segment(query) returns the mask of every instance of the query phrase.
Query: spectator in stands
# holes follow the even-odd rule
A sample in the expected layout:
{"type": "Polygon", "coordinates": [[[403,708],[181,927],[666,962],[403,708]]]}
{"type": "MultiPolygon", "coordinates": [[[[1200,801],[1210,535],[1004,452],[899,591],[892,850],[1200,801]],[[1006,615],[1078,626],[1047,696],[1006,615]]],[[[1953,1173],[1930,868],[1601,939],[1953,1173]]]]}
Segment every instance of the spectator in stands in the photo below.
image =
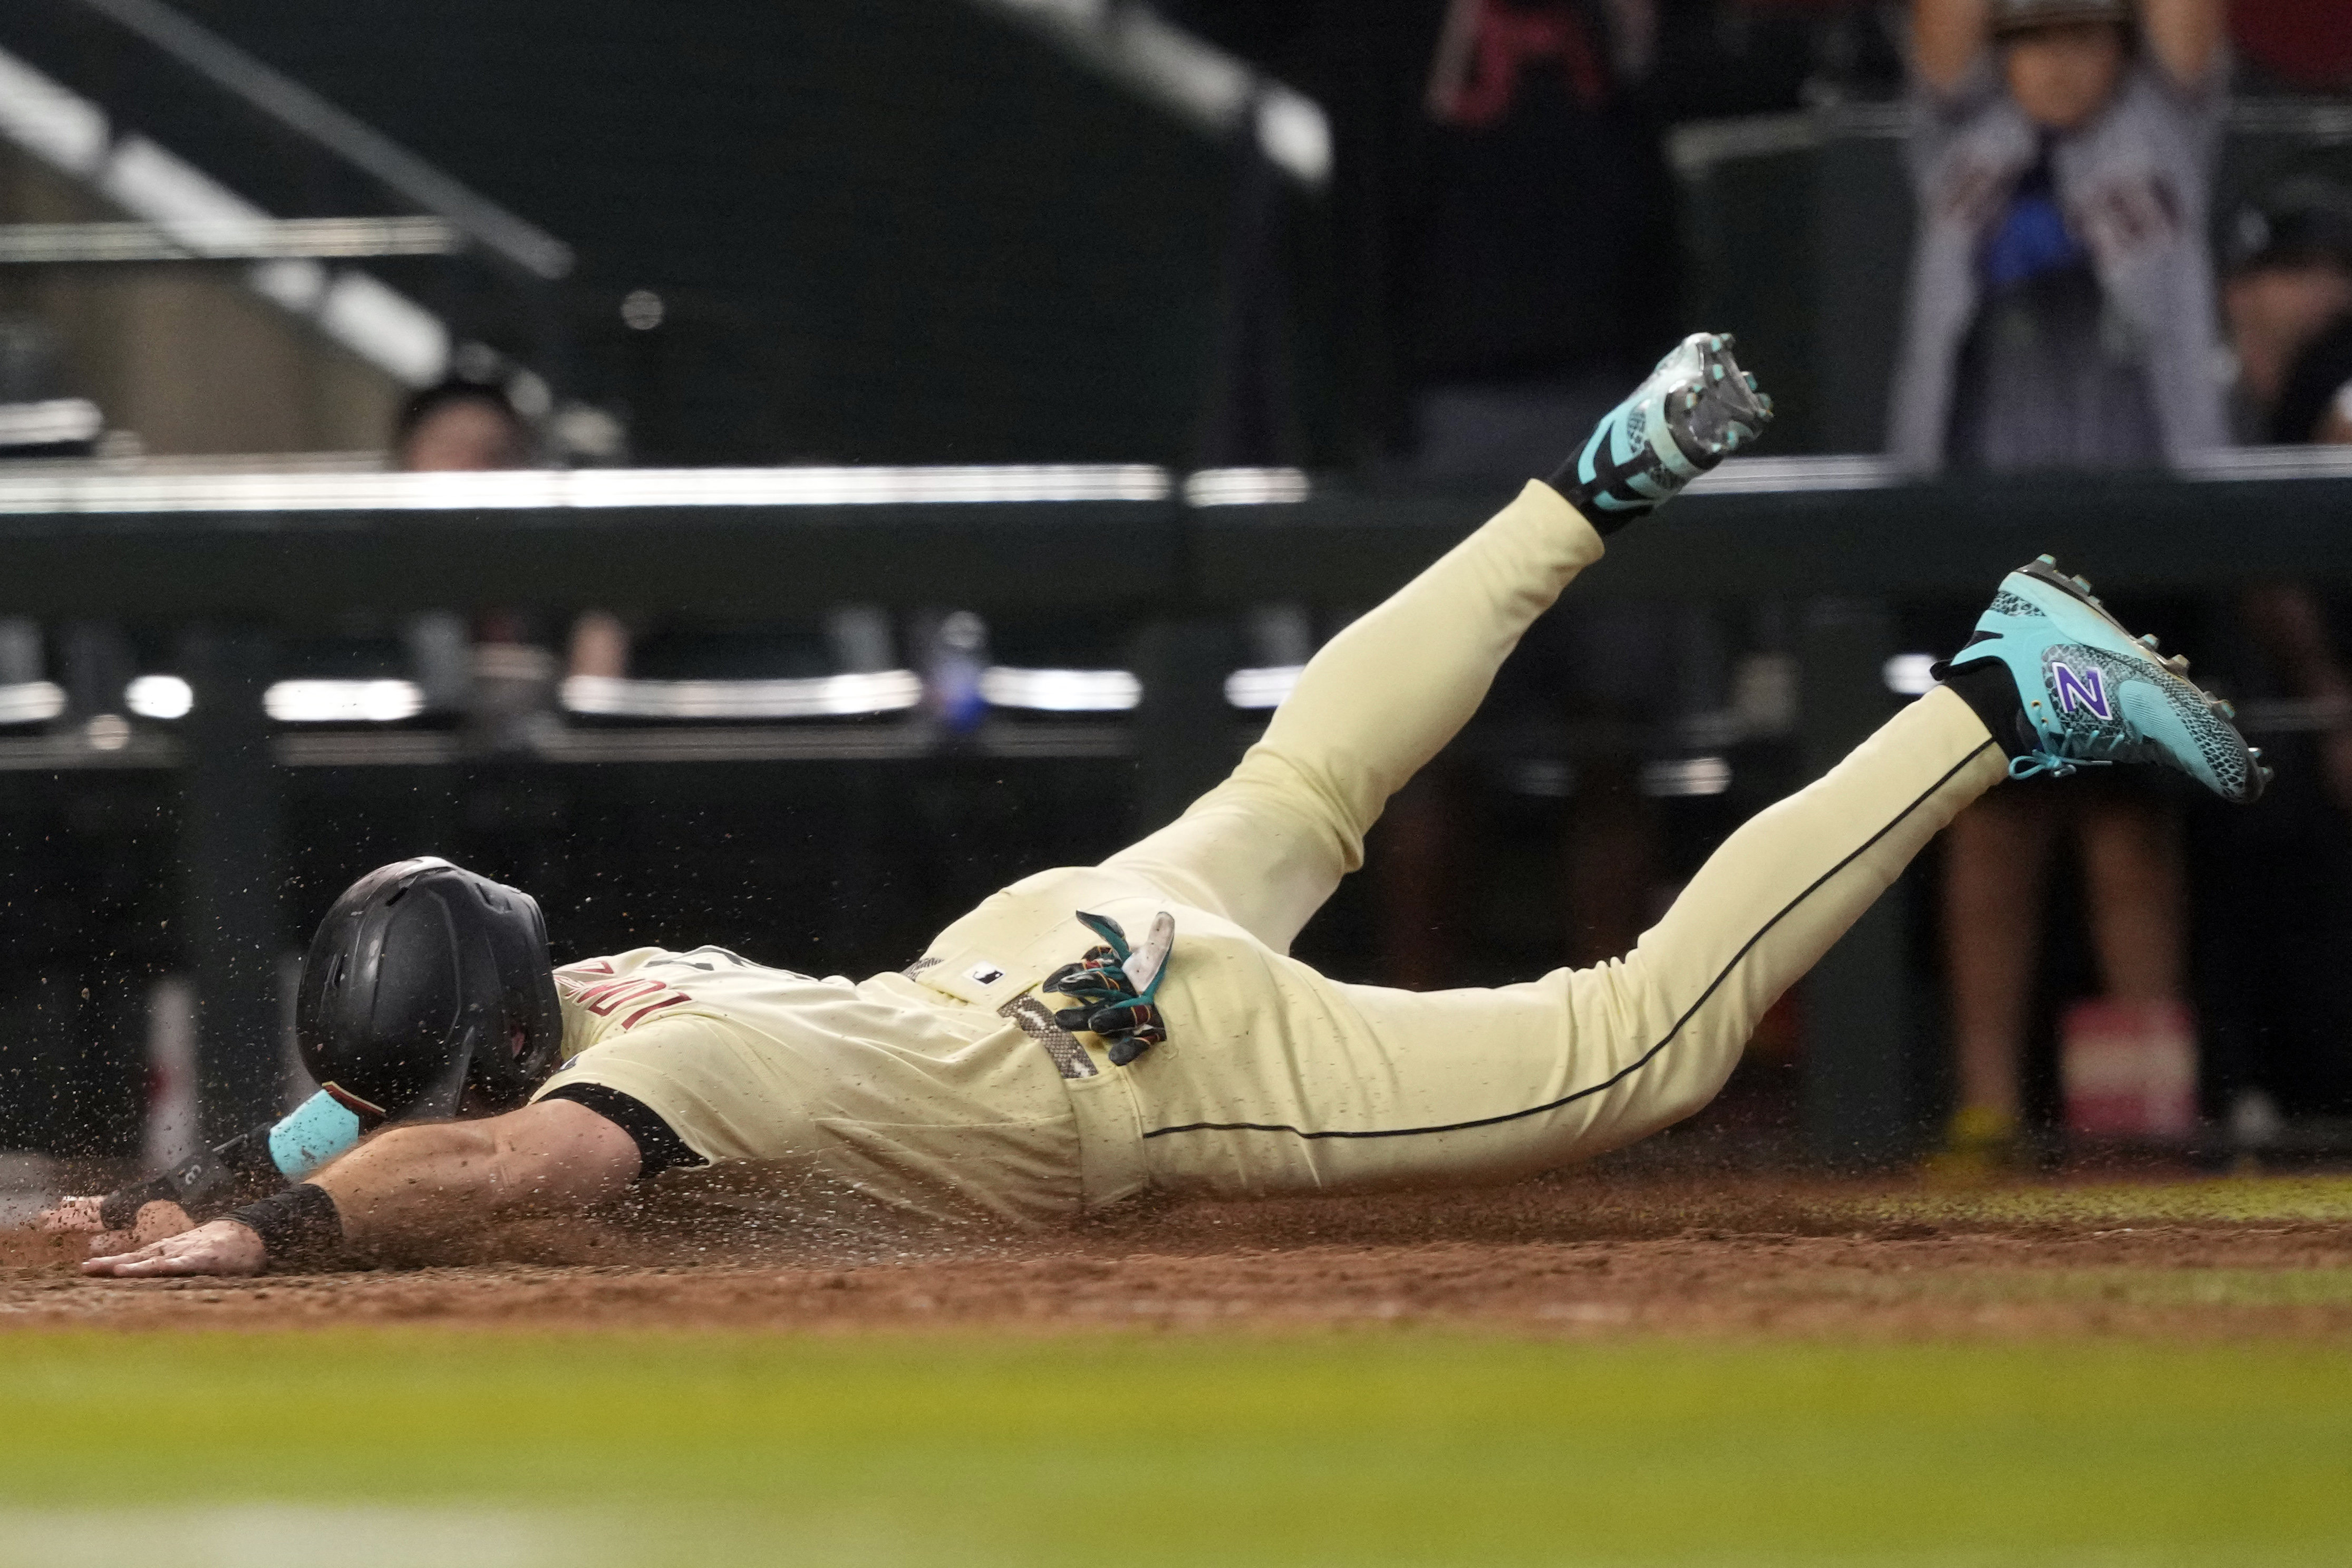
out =
{"type": "MultiPolygon", "coordinates": [[[[1890,418],[1893,455],[1916,471],[2139,466],[2183,460],[2228,443],[2213,285],[2205,238],[2211,160],[2224,100],[2221,0],[1914,0],[1912,169],[1919,215],[1905,335],[1890,418]]],[[[2006,1163],[2016,1152],[2022,1105],[2020,1072],[2032,986],[2044,869],[2063,825],[2076,834],[2087,880],[2087,908],[2105,993],[2152,1036],[2185,1031],[2186,913],[2176,812],[2162,795],[2127,786],[2066,798],[2028,786],[1993,797],[1960,817],[1946,842],[1946,945],[1960,1090],[1944,1166],[1969,1173],[2006,1163]]]]}
{"type": "Polygon", "coordinates": [[[2334,374],[2352,342],[2352,188],[2326,175],[2290,176],[2238,216],[2232,226],[2231,264],[2222,294],[2246,414],[2266,442],[2291,445],[2352,440],[2352,411],[2336,406],[2342,379],[2334,374]]]}
{"type": "MultiPolygon", "coordinates": [[[[542,704],[555,669],[537,643],[528,616],[513,610],[491,610],[476,616],[468,655],[463,628],[444,616],[419,616],[411,625],[407,638],[421,685],[435,702],[466,701],[500,744],[542,704]]],[[[452,377],[410,396],[394,423],[393,466],[407,472],[471,472],[541,467],[539,435],[500,388],[487,382],[452,377]]],[[[619,677],[626,673],[630,637],[621,620],[605,611],[588,611],[577,616],[571,628],[567,674],[619,677]]]]}
{"type": "MultiPolygon", "coordinates": [[[[1602,6],[1572,0],[1454,0],[1425,8],[1412,196],[1402,208],[1401,356],[1411,390],[1412,467],[1423,479],[1512,483],[1540,472],[1561,431],[1582,428],[1615,400],[1612,389],[1673,342],[1676,286],[1671,193],[1647,97],[1660,47],[1660,7],[1650,0],[1602,6]]],[[[1628,734],[1674,716],[1685,653],[1676,618],[1652,606],[1583,606],[1546,618],[1532,633],[1500,685],[1496,712],[1628,734]]],[[[1441,984],[1462,967],[1454,951],[1471,903],[1462,884],[1473,789],[1463,763],[1436,766],[1391,804],[1372,863],[1383,966],[1391,981],[1413,986],[1441,984]]],[[[1566,950],[1576,963],[1620,955],[1647,919],[1657,878],[1655,814],[1637,791],[1638,754],[1580,757],[1566,809],[1566,950]]]]}
{"type": "Polygon", "coordinates": [[[1426,474],[1460,477],[1536,470],[1563,428],[1580,428],[1616,399],[1611,389],[1675,338],[1671,191],[1642,92],[1657,53],[1658,8],[1650,0],[1598,7],[1564,0],[1451,0],[1433,40],[1424,98],[1427,125],[1409,288],[1409,353],[1414,363],[1417,464],[1426,474]]]}
{"type": "Polygon", "coordinates": [[[413,395],[404,405],[396,420],[394,443],[394,467],[404,471],[484,471],[539,467],[537,434],[501,390],[487,383],[453,377],[413,395]]]}
{"type": "MultiPolygon", "coordinates": [[[[2352,995],[2342,958],[2352,941],[2352,674],[2343,657],[2346,606],[2337,596],[2295,582],[2262,584],[2241,595],[2237,615],[2246,635],[2231,668],[2236,696],[2297,705],[2317,729],[2264,734],[2284,782],[2257,822],[2201,821],[2200,937],[2215,984],[2207,1000],[2208,1084],[2243,1152],[2258,1153],[2281,1116],[2343,1117],[2352,1112],[2352,995]]],[[[2223,300],[2238,361],[2242,412],[2247,427],[2272,445],[2352,445],[2352,185],[2308,173],[2285,178],[2233,220],[2223,300]]]]}
{"type": "Polygon", "coordinates": [[[2131,465],[2181,458],[2226,444],[2210,269],[2204,242],[2210,163],[2224,100],[2221,0],[1916,0],[1915,14],[1916,119],[1910,159],[1920,214],[1906,330],[1892,416],[1895,455],[1916,468],[2131,465]]]}
{"type": "MultiPolygon", "coordinates": [[[[2289,177],[2237,218],[2223,300],[2237,358],[2243,414],[2267,444],[2352,444],[2352,187],[2321,175],[2289,177]]],[[[2248,593],[2242,608],[2282,694],[2320,705],[2352,709],[2352,678],[2338,657],[2320,597],[2305,586],[2279,583],[2248,593]]],[[[2318,755],[2328,787],[2341,805],[2352,811],[2352,727],[2326,731],[2318,755]]]]}

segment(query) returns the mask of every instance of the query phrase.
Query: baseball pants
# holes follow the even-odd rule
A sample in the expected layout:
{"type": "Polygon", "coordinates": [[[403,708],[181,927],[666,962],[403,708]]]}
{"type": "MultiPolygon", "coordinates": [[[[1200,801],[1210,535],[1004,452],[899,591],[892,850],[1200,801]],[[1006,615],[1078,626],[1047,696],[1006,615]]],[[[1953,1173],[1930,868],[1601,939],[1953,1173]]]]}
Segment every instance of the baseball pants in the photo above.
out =
{"type": "Polygon", "coordinates": [[[1073,908],[1110,912],[1139,936],[1158,909],[1174,911],[1178,942],[1160,997],[1171,1037],[1132,1066],[1072,1078],[1088,1207],[1146,1187],[1225,1197],[1506,1183],[1622,1146],[1694,1112],[1717,1094],[1767,1007],[1825,952],[1939,828],[2005,774],[2006,758],[1966,704],[1941,688],[1915,701],[1823,777],[1741,826],[1625,957],[1507,987],[1418,993],[1335,982],[1286,954],[1300,928],[1362,858],[1363,838],[1389,798],[1466,722],[1524,630],[1603,549],[1599,534],[1549,487],[1532,482],[1506,510],[1319,651],[1235,772],[1175,822],[1096,868],[1051,871],[1008,889],[942,936],[945,947],[1021,954],[1018,984],[1070,956],[1073,908]]]}

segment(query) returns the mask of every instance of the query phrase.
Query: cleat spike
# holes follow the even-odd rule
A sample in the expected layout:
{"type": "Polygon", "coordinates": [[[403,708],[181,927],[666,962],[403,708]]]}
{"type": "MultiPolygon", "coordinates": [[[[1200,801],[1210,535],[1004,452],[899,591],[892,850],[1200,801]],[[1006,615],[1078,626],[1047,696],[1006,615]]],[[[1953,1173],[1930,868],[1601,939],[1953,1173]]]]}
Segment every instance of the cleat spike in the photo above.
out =
{"type": "Polygon", "coordinates": [[[2054,567],[2057,563],[2055,557],[2048,553],[2043,553],[2037,556],[2037,562],[2042,564],[2050,565],[2054,567]]]}
{"type": "Polygon", "coordinates": [[[2161,650],[2158,639],[2153,633],[2141,635],[2137,640],[2144,647],[2153,652],[2161,650]]]}
{"type": "Polygon", "coordinates": [[[2234,721],[2237,716],[2235,706],[2224,699],[2215,701],[2214,710],[2225,719],[2234,721]]]}

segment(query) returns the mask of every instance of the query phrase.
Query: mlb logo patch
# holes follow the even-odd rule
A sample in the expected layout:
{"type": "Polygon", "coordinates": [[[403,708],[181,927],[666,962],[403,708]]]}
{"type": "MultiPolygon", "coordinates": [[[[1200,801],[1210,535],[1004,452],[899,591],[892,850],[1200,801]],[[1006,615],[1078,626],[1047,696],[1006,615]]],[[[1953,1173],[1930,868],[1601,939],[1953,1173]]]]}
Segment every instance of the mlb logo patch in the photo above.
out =
{"type": "Polygon", "coordinates": [[[2065,662],[2053,658],[2051,666],[2053,694],[2063,715],[2085,710],[2102,721],[2112,721],[2114,716],[2102,671],[2095,667],[2079,671],[2065,662]]]}
{"type": "Polygon", "coordinates": [[[973,982],[983,986],[992,984],[1003,977],[1004,972],[1001,967],[984,961],[971,966],[966,973],[968,978],[973,982]]]}

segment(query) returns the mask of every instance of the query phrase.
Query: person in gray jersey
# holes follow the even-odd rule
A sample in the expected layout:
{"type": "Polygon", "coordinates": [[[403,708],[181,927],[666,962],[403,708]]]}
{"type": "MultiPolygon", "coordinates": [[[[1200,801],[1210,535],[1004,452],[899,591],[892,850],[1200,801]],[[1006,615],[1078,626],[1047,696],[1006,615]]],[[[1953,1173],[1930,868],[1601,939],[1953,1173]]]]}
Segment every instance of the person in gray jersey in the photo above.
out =
{"type": "MultiPolygon", "coordinates": [[[[1913,0],[1911,164],[1917,214],[1906,323],[1890,411],[1891,455],[1912,472],[2177,466],[2230,442],[2213,276],[2206,238],[2210,169],[2226,95],[2221,0],[1913,0]]],[[[1960,815],[1947,841],[1944,928],[1959,1096],[1941,1169],[1956,1176],[1979,1173],[2016,1157],[2022,1110],[2020,1068],[2042,938],[2039,918],[2047,867],[2063,835],[2079,845],[2098,984],[2109,1008],[2157,1048],[2185,1036],[2186,911],[2178,803],[2134,780],[2073,793],[2009,791],[1960,815]]],[[[1911,646],[1942,646],[1958,626],[1917,605],[1911,646]]],[[[2158,619],[2168,637],[2194,612],[2166,605],[2158,619]]]]}
{"type": "Polygon", "coordinates": [[[2226,94],[2220,0],[1916,0],[1914,10],[1912,172],[1918,217],[1907,316],[1891,413],[1892,454],[1916,470],[2174,464],[2228,443],[2212,270],[2206,246],[2210,171],[2226,94]]]}

